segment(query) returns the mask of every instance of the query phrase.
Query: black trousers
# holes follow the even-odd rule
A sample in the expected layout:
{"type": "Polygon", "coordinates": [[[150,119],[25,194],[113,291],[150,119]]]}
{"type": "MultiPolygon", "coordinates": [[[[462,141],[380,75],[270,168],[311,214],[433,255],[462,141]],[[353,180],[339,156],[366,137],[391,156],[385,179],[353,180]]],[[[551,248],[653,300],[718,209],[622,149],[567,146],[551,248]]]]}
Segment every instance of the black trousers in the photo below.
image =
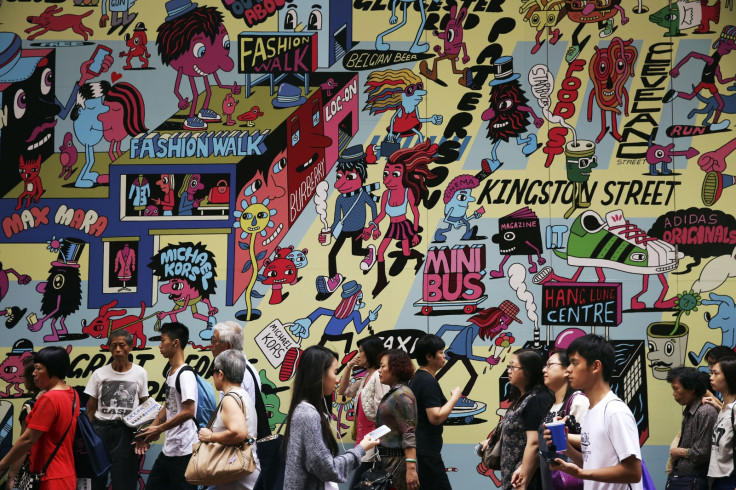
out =
{"type": "Polygon", "coordinates": [[[112,477],[112,490],[136,490],[138,486],[140,460],[136,454],[132,443],[134,439],[134,430],[121,422],[113,423],[95,420],[93,423],[93,427],[105,446],[112,464],[109,474],[104,477],[92,479],[92,490],[106,490],[108,486],[108,478],[112,477]]]}
{"type": "Polygon", "coordinates": [[[440,454],[417,454],[417,466],[420,488],[442,490],[452,490],[449,479],[445,470],[445,465],[440,454]]]}
{"type": "Polygon", "coordinates": [[[156,460],[147,480],[146,486],[146,490],[171,490],[175,489],[186,490],[197,490],[197,486],[187,483],[185,479],[185,470],[192,455],[178,456],[166,456],[162,451],[156,460]]]}

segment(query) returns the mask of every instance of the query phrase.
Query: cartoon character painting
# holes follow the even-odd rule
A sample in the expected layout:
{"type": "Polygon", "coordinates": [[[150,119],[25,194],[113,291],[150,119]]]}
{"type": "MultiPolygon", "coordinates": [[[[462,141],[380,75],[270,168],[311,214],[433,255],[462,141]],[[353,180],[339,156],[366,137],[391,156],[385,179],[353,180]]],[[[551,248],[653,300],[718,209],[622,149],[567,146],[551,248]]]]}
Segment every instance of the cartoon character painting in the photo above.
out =
{"type": "Polygon", "coordinates": [[[132,58],[137,58],[142,64],[141,69],[148,68],[150,55],[147,48],[148,39],[146,33],[147,30],[143,22],[138,22],[135,27],[132,35],[126,33],[124,38],[128,51],[119,51],[119,57],[126,57],[126,63],[123,67],[123,69],[128,70],[133,69],[131,62],[132,58]]]}
{"type": "Polygon", "coordinates": [[[76,312],[80,308],[82,296],[81,281],[79,260],[87,243],[71,238],[66,238],[60,245],[57,261],[52,261],[47,280],[38,284],[36,290],[42,294],[41,311],[44,317],[35,321],[28,319],[28,329],[32,332],[37,332],[43,327],[46,321],[50,320],[52,333],[43,337],[43,341],[50,342],[60,341],[60,335],[65,335],[69,333],[65,323],[68,316],[76,312]]]}
{"type": "Polygon", "coordinates": [[[527,105],[528,101],[518,80],[521,75],[513,72],[513,59],[509,56],[504,56],[497,59],[493,64],[494,80],[489,83],[491,87],[490,100],[490,107],[482,113],[481,119],[488,122],[487,137],[492,143],[491,158],[483,160],[491,172],[497,170],[503,164],[498,158],[497,149],[501,141],[508,142],[511,137],[515,137],[517,144],[522,146],[522,154],[527,157],[536,151],[541,145],[537,144],[536,134],[531,133],[525,138],[521,138],[529,123],[528,118],[530,114],[533,118],[534,127],[539,128],[543,125],[544,119],[538,117],[532,108],[527,105]]]}
{"type": "Polygon", "coordinates": [[[23,386],[23,361],[27,358],[32,357],[34,347],[32,342],[27,339],[23,338],[16,341],[5,359],[0,364],[0,378],[8,384],[4,391],[0,391],[0,397],[4,398],[11,397],[20,397],[24,395],[23,386]],[[11,395],[11,388],[15,390],[15,394],[11,395]]]}
{"type": "Polygon", "coordinates": [[[173,322],[177,321],[178,315],[189,308],[193,318],[206,323],[206,328],[200,332],[200,338],[207,341],[211,338],[218,308],[214,307],[210,300],[216,289],[215,255],[200,243],[183,242],[178,244],[171,244],[163,248],[153,256],[149,266],[160,281],[165,281],[159,288],[160,292],[168,296],[174,303],[174,308],[168,311],[159,311],[156,315],[159,320],[169,317],[173,322]],[[206,314],[199,311],[202,305],[206,306],[206,314]]]}
{"type": "Polygon", "coordinates": [[[31,201],[38,203],[40,198],[44,191],[39,173],[41,168],[41,156],[40,154],[33,161],[26,161],[22,154],[18,166],[20,175],[23,182],[23,192],[19,195],[17,204],[15,208],[16,210],[20,209],[24,198],[26,199],[26,208],[30,207],[31,201]]]}
{"type": "MultiPolygon", "coordinates": [[[[414,5],[418,6],[420,14],[420,21],[415,38],[409,50],[412,53],[425,53],[429,48],[428,44],[419,42],[423,32],[426,16],[424,1],[420,0],[395,0],[391,5],[391,16],[388,22],[393,26],[382,32],[376,37],[375,46],[378,51],[386,51],[391,49],[391,45],[384,41],[385,36],[394,32],[404,26],[407,22],[408,10],[410,6],[414,5]],[[402,20],[399,24],[396,14],[396,8],[399,4],[403,10],[403,16],[402,20]]],[[[431,0],[435,3],[439,3],[439,0],[431,0]]]]}
{"type": "Polygon", "coordinates": [[[98,82],[87,83],[80,88],[77,97],[77,101],[70,116],[74,124],[74,132],[77,138],[85,147],[85,162],[74,184],[78,188],[90,188],[98,184],[109,184],[109,176],[101,174],[92,170],[95,161],[94,147],[103,139],[103,123],[98,117],[109,111],[109,107],[104,104],[103,98],[110,89],[110,84],[105,80],[98,82]]]}
{"type": "Polygon", "coordinates": [[[450,17],[443,32],[434,31],[433,34],[444,41],[444,51],[438,44],[433,48],[437,55],[432,61],[432,68],[430,71],[426,60],[422,60],[419,65],[420,73],[429,79],[434,80],[438,79],[437,65],[441,61],[449,59],[451,63],[453,73],[460,76],[457,82],[462,86],[469,86],[472,82],[472,77],[468,68],[458,69],[457,62],[460,58],[461,51],[463,55],[462,62],[464,65],[470,61],[466,44],[463,40],[463,23],[467,13],[467,8],[461,7],[458,13],[456,4],[450,7],[450,17]]]}
{"type": "Polygon", "coordinates": [[[472,240],[485,238],[477,235],[478,227],[476,224],[471,227],[469,220],[474,219],[479,219],[484,212],[484,208],[481,207],[468,217],[467,214],[470,203],[476,200],[471,194],[472,190],[479,186],[480,182],[476,177],[469,175],[459,175],[450,182],[445,190],[443,198],[445,205],[445,216],[443,221],[448,226],[440,227],[436,230],[434,237],[434,242],[439,243],[444,243],[447,239],[446,235],[452,228],[459,229],[463,226],[465,231],[461,238],[463,240],[472,240]]]}
{"type": "Polygon", "coordinates": [[[184,129],[193,130],[207,130],[207,123],[220,122],[222,117],[210,108],[211,90],[209,76],[213,75],[218,87],[230,89],[234,94],[239,95],[241,88],[236,84],[225,86],[221,82],[217,71],[230,72],[235,65],[230,55],[230,42],[222,14],[215,7],[199,7],[190,0],[170,0],[165,3],[168,15],[159,28],[156,43],[163,63],[172,67],[177,71],[174,93],[179,101],[178,106],[180,110],[190,109],[188,116],[183,124],[184,129]],[[206,95],[201,109],[197,113],[198,93],[195,80],[199,77],[203,79],[206,95]],[[188,77],[192,91],[193,101],[180,95],[179,87],[184,76],[188,77]]]}
{"type": "Polygon", "coordinates": [[[98,119],[102,124],[103,138],[110,143],[109,154],[112,163],[122,155],[121,142],[128,136],[132,137],[148,131],[145,125],[145,106],[143,98],[137,88],[127,82],[119,82],[109,87],[104,98],[104,105],[108,110],[98,115],[98,119]]]}
{"type": "Polygon", "coordinates": [[[589,73],[594,86],[590,94],[588,103],[587,120],[592,121],[592,107],[594,99],[601,111],[601,130],[595,141],[599,144],[609,128],[606,125],[606,113],[611,113],[611,132],[616,141],[622,141],[622,137],[618,131],[616,117],[622,113],[619,107],[623,106],[624,115],[628,115],[629,96],[625,85],[629,78],[634,77],[634,67],[639,51],[632,45],[633,39],[625,41],[618,37],[614,37],[607,48],[602,49],[595,45],[595,53],[591,59],[589,66],[589,73]]]}

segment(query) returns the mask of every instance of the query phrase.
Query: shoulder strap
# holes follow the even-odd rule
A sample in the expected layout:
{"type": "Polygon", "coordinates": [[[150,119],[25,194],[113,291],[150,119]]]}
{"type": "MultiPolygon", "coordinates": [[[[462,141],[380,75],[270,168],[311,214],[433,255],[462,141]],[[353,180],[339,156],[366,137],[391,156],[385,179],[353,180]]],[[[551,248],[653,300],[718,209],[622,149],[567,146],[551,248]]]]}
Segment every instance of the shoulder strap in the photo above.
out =
{"type": "Polygon", "coordinates": [[[179,370],[176,377],[175,381],[175,385],[176,391],[180,394],[181,394],[181,390],[180,377],[182,373],[186,371],[190,371],[194,373],[196,377],[196,374],[193,368],[187,364],[184,364],[179,370]]]}
{"type": "Polygon", "coordinates": [[[258,420],[258,437],[261,438],[272,434],[268,420],[268,415],[262,395],[258,385],[258,381],[253,371],[246,362],[246,369],[253,380],[255,397],[254,403],[258,420]]]}
{"type": "Polygon", "coordinates": [[[570,413],[571,408],[573,400],[575,397],[582,394],[582,392],[576,391],[577,392],[573,392],[566,402],[564,410],[564,414],[567,415],[570,413]]]}
{"type": "MultiPolygon", "coordinates": [[[[74,388],[70,388],[73,393],[73,403],[71,417],[69,424],[66,429],[64,433],[41,471],[41,475],[45,475],[46,472],[52,460],[53,460],[65,439],[71,427],[77,407],[77,401],[78,399],[76,391],[74,388]]],[[[81,415],[86,417],[86,414],[81,415]]]]}
{"type": "Polygon", "coordinates": [[[340,223],[343,223],[347,218],[353,210],[357,204],[363,192],[362,186],[355,200],[347,212],[340,221],[340,223]]]}

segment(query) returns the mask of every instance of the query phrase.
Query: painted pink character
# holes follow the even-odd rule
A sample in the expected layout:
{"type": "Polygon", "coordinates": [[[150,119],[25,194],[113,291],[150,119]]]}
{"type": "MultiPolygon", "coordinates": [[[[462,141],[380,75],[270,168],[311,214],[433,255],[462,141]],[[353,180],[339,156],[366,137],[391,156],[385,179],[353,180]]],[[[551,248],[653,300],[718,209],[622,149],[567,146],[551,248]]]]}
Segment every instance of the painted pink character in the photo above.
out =
{"type": "Polygon", "coordinates": [[[23,361],[27,358],[33,356],[33,345],[30,340],[22,338],[18,340],[14,343],[10,353],[7,356],[0,364],[0,378],[7,383],[6,391],[0,391],[0,397],[4,398],[11,397],[11,388],[15,388],[16,393],[12,397],[18,397],[23,396],[24,392],[21,386],[23,382],[23,361]]]}
{"type": "Polygon", "coordinates": [[[120,82],[111,86],[104,99],[104,105],[110,109],[98,115],[98,120],[102,123],[104,139],[110,143],[109,154],[110,158],[113,162],[122,155],[121,142],[128,136],[134,136],[148,131],[145,125],[145,107],[142,95],[133,85],[125,82],[120,82]]]}
{"type": "Polygon", "coordinates": [[[168,15],[159,28],[156,43],[163,63],[169,65],[178,72],[174,88],[174,92],[179,101],[178,106],[180,110],[190,108],[189,116],[183,124],[184,129],[195,130],[206,130],[208,122],[221,122],[221,116],[209,108],[211,93],[209,75],[213,75],[218,87],[230,89],[237,96],[240,92],[240,87],[235,83],[231,86],[223,86],[216,71],[230,72],[235,65],[230,56],[230,42],[227,31],[223,23],[223,15],[214,7],[198,7],[189,0],[168,0],[166,6],[168,15]],[[206,96],[202,107],[197,114],[198,92],[195,80],[200,76],[204,81],[206,96]],[[183,97],[179,91],[180,84],[183,76],[188,76],[193,96],[191,104],[188,98],[183,97]]]}
{"type": "Polygon", "coordinates": [[[174,178],[174,174],[161,174],[160,179],[156,182],[165,197],[162,199],[158,198],[154,198],[151,200],[158,205],[162,206],[163,216],[172,216],[175,205],[174,178]]]}
{"type": "Polygon", "coordinates": [[[231,93],[226,94],[226,95],[222,105],[223,112],[227,117],[225,125],[230,126],[235,125],[235,121],[233,120],[232,116],[235,110],[235,106],[237,105],[239,101],[236,101],[231,93]]]}

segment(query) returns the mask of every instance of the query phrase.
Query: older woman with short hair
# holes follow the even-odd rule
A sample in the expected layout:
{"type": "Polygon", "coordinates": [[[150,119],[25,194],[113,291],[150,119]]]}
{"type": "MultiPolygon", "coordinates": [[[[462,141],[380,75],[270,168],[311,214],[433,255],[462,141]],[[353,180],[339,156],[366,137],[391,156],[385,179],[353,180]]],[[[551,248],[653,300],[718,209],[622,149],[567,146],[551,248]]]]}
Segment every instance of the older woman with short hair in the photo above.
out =
{"type": "MultiPolygon", "coordinates": [[[[216,389],[224,393],[221,404],[211,428],[201,428],[198,434],[199,440],[205,443],[214,442],[226,445],[237,445],[250,438],[254,440],[258,438],[257,429],[257,416],[253,400],[241,386],[245,369],[245,357],[243,353],[229,348],[215,357],[213,378],[216,389]]],[[[256,461],[256,471],[236,481],[217,485],[218,490],[230,490],[253,489],[260,472],[260,466],[255,449],[252,453],[256,461]]]]}
{"type": "Polygon", "coordinates": [[[70,360],[67,351],[60,347],[52,346],[41,349],[35,356],[35,364],[33,375],[36,386],[41,390],[47,390],[38,399],[26,420],[27,426],[8,454],[0,461],[0,474],[4,473],[11,465],[25,458],[29,451],[30,473],[42,473],[47,462],[48,467],[41,479],[40,490],[74,490],[76,486],[76,474],[74,462],[73,447],[79,411],[79,399],[74,389],[67,385],[64,380],[70,368],[70,360]],[[50,458],[55,447],[62,441],[56,454],[50,458]]]}
{"type": "Polygon", "coordinates": [[[379,376],[381,383],[391,387],[390,391],[383,398],[378,407],[376,418],[376,426],[387,425],[392,431],[382,437],[378,449],[383,469],[393,474],[394,487],[399,490],[414,490],[419,488],[415,432],[418,421],[417,403],[414,395],[407,383],[414,375],[414,366],[408,354],[401,350],[394,349],[383,352],[380,359],[379,376]]]}

